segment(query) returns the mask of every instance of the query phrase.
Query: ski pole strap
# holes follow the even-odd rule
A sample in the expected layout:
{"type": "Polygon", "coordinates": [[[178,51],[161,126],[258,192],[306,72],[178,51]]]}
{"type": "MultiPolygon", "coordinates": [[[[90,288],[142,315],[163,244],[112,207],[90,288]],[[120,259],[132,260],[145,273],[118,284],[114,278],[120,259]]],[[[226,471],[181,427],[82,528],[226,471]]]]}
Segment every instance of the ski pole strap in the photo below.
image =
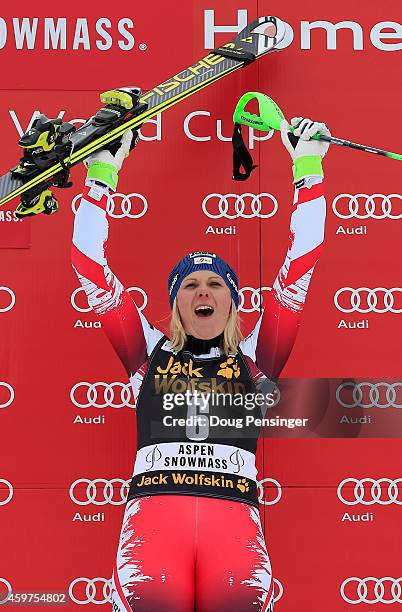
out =
{"type": "Polygon", "coordinates": [[[235,126],[232,139],[233,147],[233,180],[246,180],[250,175],[253,169],[258,166],[254,165],[252,158],[244,143],[241,132],[241,123],[255,129],[262,131],[269,131],[273,129],[279,130],[281,122],[284,118],[282,111],[270,97],[259,92],[246,92],[239,100],[237,104],[233,115],[233,119],[235,126]],[[246,104],[255,99],[258,103],[258,114],[254,114],[245,110],[246,104]],[[239,171],[241,166],[245,169],[245,173],[239,171]]]}
{"type": "Polygon", "coordinates": [[[246,92],[239,100],[236,106],[233,116],[234,123],[244,124],[261,131],[280,130],[280,125],[284,117],[283,113],[276,103],[268,96],[259,92],[246,92]],[[244,109],[250,101],[255,99],[258,103],[259,114],[252,114],[244,109]]]}
{"type": "Polygon", "coordinates": [[[257,166],[253,164],[253,159],[246,146],[243,139],[240,124],[235,123],[232,139],[233,151],[233,179],[237,181],[243,181],[248,179],[251,173],[257,166]],[[239,171],[243,166],[244,172],[239,171]]]}
{"type": "Polygon", "coordinates": [[[243,61],[245,67],[256,59],[256,55],[250,52],[245,51],[242,49],[238,49],[234,48],[230,49],[224,46],[214,49],[212,53],[223,56],[230,59],[234,59],[239,61],[243,61]]]}

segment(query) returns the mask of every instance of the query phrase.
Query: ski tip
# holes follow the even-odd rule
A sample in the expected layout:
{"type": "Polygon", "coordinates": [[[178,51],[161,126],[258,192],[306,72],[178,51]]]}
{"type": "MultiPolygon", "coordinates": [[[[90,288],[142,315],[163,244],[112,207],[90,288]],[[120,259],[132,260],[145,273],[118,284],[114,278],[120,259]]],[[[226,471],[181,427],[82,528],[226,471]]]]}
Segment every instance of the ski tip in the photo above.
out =
{"type": "Polygon", "coordinates": [[[286,25],[282,20],[274,16],[263,16],[255,20],[246,26],[238,35],[237,40],[251,44],[254,48],[253,51],[257,57],[258,57],[278,47],[279,43],[284,39],[286,32],[286,25]]]}
{"type": "Polygon", "coordinates": [[[278,50],[279,43],[284,39],[286,32],[286,24],[278,18],[273,16],[265,16],[257,19],[246,26],[233,40],[214,50],[214,53],[233,59],[240,61],[245,65],[273,50],[278,50]]]}

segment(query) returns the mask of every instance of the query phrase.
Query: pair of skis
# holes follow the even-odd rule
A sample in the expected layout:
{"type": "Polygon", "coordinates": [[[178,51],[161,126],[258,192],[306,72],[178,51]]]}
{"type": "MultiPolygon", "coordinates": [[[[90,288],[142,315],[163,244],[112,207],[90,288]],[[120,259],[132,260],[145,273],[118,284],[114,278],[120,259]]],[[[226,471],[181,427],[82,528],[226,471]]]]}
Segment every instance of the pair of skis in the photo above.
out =
{"type": "Polygon", "coordinates": [[[216,49],[196,63],[143,94],[139,88],[125,88],[108,91],[101,95],[101,100],[105,105],[78,130],[73,125],[58,119],[49,119],[42,114],[34,123],[31,128],[19,141],[24,153],[18,165],[0,178],[0,206],[20,195],[21,201],[16,211],[17,216],[21,218],[41,213],[52,214],[58,209],[58,203],[50,187],[66,188],[72,184],[69,178],[71,167],[100,149],[115,145],[127,129],[138,129],[147,120],[222,78],[243,67],[275,49],[285,36],[285,24],[277,17],[268,16],[259,18],[248,25],[231,41],[216,49]]]}

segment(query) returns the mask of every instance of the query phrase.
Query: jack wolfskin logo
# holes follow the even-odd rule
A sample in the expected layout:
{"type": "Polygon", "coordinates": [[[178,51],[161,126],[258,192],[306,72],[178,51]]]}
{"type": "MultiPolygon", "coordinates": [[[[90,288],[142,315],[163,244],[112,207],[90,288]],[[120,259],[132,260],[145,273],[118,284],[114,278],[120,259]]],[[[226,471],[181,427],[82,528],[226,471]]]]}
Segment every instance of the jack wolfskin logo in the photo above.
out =
{"type": "Polygon", "coordinates": [[[232,357],[229,357],[226,361],[220,364],[220,369],[217,374],[224,377],[228,379],[237,378],[240,376],[240,370],[238,365],[232,357]]]}
{"type": "Polygon", "coordinates": [[[194,362],[190,359],[189,363],[182,363],[179,361],[175,361],[171,356],[165,369],[160,366],[156,368],[157,372],[164,375],[170,374],[175,375],[181,374],[185,376],[201,378],[203,376],[201,367],[195,368],[194,366],[194,362]]]}
{"type": "Polygon", "coordinates": [[[249,485],[246,479],[244,478],[239,478],[237,484],[237,488],[243,493],[247,493],[249,490],[249,485]]]}

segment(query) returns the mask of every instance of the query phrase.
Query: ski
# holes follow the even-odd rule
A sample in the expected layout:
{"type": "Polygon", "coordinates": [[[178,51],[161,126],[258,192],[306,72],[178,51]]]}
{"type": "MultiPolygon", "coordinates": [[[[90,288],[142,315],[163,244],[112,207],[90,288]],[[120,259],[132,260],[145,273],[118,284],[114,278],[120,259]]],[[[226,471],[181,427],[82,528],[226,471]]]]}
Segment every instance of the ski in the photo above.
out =
{"type": "Polygon", "coordinates": [[[58,119],[49,119],[43,115],[36,119],[31,128],[18,142],[25,152],[18,165],[0,178],[0,206],[20,195],[21,202],[16,211],[19,218],[43,212],[50,215],[58,209],[58,202],[49,187],[65,188],[73,185],[69,180],[70,168],[101,148],[112,146],[127,129],[138,129],[147,120],[207,86],[275,49],[285,36],[285,25],[280,19],[273,16],[266,16],[257,19],[248,25],[231,41],[215,49],[202,59],[145,93],[136,87],[116,89],[101,94],[101,100],[105,105],[78,130],[73,125],[58,119]]]}

